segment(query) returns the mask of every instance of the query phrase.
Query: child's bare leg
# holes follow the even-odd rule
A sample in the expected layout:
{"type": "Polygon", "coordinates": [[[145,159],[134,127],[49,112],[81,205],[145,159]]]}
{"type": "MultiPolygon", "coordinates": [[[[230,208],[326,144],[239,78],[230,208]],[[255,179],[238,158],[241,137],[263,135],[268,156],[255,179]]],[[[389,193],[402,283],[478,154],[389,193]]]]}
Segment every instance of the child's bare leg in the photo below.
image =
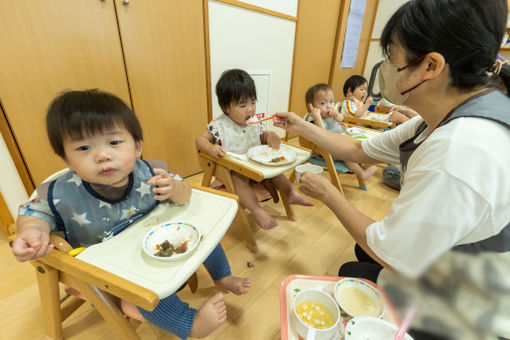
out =
{"type": "Polygon", "coordinates": [[[214,283],[218,288],[227,292],[231,292],[237,295],[241,295],[246,294],[251,286],[251,278],[242,278],[230,275],[224,277],[214,283]]]}
{"type": "Polygon", "coordinates": [[[233,183],[234,183],[235,193],[239,196],[241,204],[249,210],[253,215],[257,223],[261,228],[266,229],[270,229],[278,225],[277,221],[264,211],[262,207],[258,203],[255,193],[250,185],[249,180],[247,177],[234,173],[232,173],[233,183]]]}
{"type": "Polygon", "coordinates": [[[357,163],[344,161],[345,165],[353,172],[357,175],[363,180],[365,180],[372,176],[376,171],[377,167],[373,165],[367,168],[368,169],[364,169],[357,163]]]}
{"type": "Polygon", "coordinates": [[[201,338],[207,336],[220,327],[222,323],[226,320],[227,316],[226,308],[224,302],[222,293],[218,293],[206,302],[197,312],[194,319],[190,334],[191,337],[201,338]]]}
{"type": "Polygon", "coordinates": [[[281,174],[271,179],[271,182],[281,191],[287,196],[288,202],[290,204],[301,205],[306,206],[310,206],[314,205],[304,197],[300,195],[286,176],[281,174]]]}

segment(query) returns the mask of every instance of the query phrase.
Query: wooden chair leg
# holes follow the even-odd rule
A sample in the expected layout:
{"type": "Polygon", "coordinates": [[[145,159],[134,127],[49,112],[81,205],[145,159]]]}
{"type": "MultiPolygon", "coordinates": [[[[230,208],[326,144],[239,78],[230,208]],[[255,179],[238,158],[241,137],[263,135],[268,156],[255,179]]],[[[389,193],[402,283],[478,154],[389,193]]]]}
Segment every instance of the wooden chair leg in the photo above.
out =
{"type": "Polygon", "coordinates": [[[286,194],[280,191],[281,199],[282,197],[282,202],[284,205],[287,217],[292,221],[296,221],[296,217],[291,206],[288,202],[288,199],[286,194]]]}
{"type": "Polygon", "coordinates": [[[203,173],[202,186],[209,187],[210,184],[215,170],[216,164],[212,162],[207,161],[207,166],[203,173]]]}
{"type": "Polygon", "coordinates": [[[296,174],[295,170],[293,170],[290,177],[289,178],[289,179],[291,183],[295,183],[296,179],[296,174]]]}
{"type": "Polygon", "coordinates": [[[336,169],[332,156],[328,153],[329,154],[321,154],[324,159],[326,163],[327,167],[331,180],[332,184],[337,188],[342,195],[344,195],[343,189],[336,169]]]}
{"type": "Polygon", "coordinates": [[[107,293],[100,290],[96,287],[92,286],[74,278],[73,276],[66,275],[66,281],[70,282],[74,287],[86,296],[88,300],[92,303],[105,320],[110,326],[120,339],[140,339],[140,338],[111,296],[107,293]]]}
{"type": "MultiPolygon", "coordinates": [[[[244,235],[247,246],[252,253],[258,253],[259,250],[252,231],[243,206],[240,203],[240,205],[235,218],[237,222],[243,230],[244,235]]],[[[234,193],[235,195],[235,190],[230,171],[222,166],[217,165],[214,174],[225,186],[227,192],[234,193]]]]}
{"type": "Polygon", "coordinates": [[[192,293],[194,293],[197,291],[198,285],[198,277],[195,271],[192,276],[188,279],[187,283],[189,286],[192,293]]]}
{"type": "Polygon", "coordinates": [[[62,320],[62,315],[60,305],[60,300],[58,272],[56,269],[40,263],[35,262],[36,271],[41,302],[41,306],[46,333],[47,338],[54,340],[63,339],[62,320]]]}

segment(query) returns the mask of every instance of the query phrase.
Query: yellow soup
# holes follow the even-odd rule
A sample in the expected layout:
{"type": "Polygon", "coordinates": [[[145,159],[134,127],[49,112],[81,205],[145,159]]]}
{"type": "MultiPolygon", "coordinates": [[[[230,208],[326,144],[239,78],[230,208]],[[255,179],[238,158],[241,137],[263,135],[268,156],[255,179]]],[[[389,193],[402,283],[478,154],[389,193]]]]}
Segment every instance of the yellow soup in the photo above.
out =
{"type": "Polygon", "coordinates": [[[296,308],[296,312],[299,318],[305,323],[309,326],[314,328],[321,329],[325,329],[329,328],[333,326],[335,322],[333,319],[332,313],[322,304],[315,302],[310,301],[306,301],[299,304],[296,308]]]}
{"type": "Polygon", "coordinates": [[[373,300],[368,294],[361,290],[353,287],[349,287],[344,289],[340,291],[339,297],[342,306],[345,310],[348,313],[352,316],[378,316],[378,308],[376,304],[373,300]]]}

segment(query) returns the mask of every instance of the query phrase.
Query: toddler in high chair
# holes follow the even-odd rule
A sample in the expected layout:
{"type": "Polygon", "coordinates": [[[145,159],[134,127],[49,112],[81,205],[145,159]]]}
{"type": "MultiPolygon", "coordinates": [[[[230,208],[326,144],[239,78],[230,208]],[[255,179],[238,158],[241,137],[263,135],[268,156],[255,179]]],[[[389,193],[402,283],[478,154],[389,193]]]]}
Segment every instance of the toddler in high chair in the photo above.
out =
{"type": "MultiPolygon", "coordinates": [[[[48,255],[54,247],[48,243],[50,232],[62,231],[72,247],[85,247],[101,242],[105,236],[123,226],[124,222],[137,216],[147,215],[163,201],[169,201],[176,204],[184,204],[190,200],[192,188],[178,176],[166,171],[166,164],[161,161],[149,161],[140,159],[142,151],[142,129],[136,116],[126,103],[114,95],[97,90],[66,92],[56,97],[50,105],[46,119],[48,136],[55,153],[65,161],[70,171],[49,182],[37,186],[38,197],[21,206],[17,220],[18,235],[12,245],[12,251],[20,262],[48,255]]],[[[127,313],[138,312],[137,316],[183,339],[194,337],[205,337],[219,327],[227,318],[222,292],[214,295],[198,310],[191,308],[174,293],[160,301],[152,312],[135,306],[125,301],[120,302],[122,310],[127,313]]],[[[251,279],[232,276],[229,264],[222,247],[219,243],[204,263],[218,289],[239,295],[247,293],[251,285],[251,279]]]]}
{"type": "MultiPolygon", "coordinates": [[[[219,104],[224,114],[215,119],[208,124],[207,129],[196,138],[197,146],[211,155],[220,158],[225,156],[227,152],[246,153],[251,147],[266,144],[276,150],[280,147],[280,138],[275,132],[264,130],[262,124],[248,124],[247,121],[255,115],[257,95],[254,81],[248,73],[239,69],[232,69],[224,72],[216,84],[216,93],[219,104]]],[[[249,178],[232,171],[235,193],[239,196],[241,204],[252,213],[258,225],[264,229],[271,229],[278,225],[277,221],[266,212],[259,204],[249,178]]],[[[292,184],[283,173],[270,179],[273,184],[287,196],[289,204],[310,206],[313,204],[298,193],[292,184]]]]}
{"type": "MultiPolygon", "coordinates": [[[[305,120],[312,122],[316,125],[329,131],[337,133],[345,133],[345,126],[341,123],[343,120],[343,115],[339,113],[335,106],[333,89],[327,84],[320,83],[313,86],[308,89],[305,95],[305,99],[308,110],[305,120]]],[[[358,163],[344,161],[346,167],[357,175],[364,181],[374,174],[377,169],[377,167],[373,165],[364,170],[358,163]]]]}
{"type": "Polygon", "coordinates": [[[368,81],[364,77],[357,75],[353,75],[346,80],[343,88],[343,92],[346,99],[342,102],[337,103],[335,107],[337,111],[344,115],[349,115],[357,118],[364,116],[368,112],[368,108],[373,104],[373,98],[367,95],[368,81]],[[366,97],[365,103],[362,102],[366,97]]]}

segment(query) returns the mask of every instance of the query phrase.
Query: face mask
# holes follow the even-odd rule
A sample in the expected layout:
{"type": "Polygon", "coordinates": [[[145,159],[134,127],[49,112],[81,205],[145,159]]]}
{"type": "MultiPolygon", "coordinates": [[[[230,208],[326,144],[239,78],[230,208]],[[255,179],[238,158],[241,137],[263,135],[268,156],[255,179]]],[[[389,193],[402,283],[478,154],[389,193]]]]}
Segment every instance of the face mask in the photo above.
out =
{"type": "Polygon", "coordinates": [[[396,85],[401,76],[399,73],[410,66],[418,63],[424,59],[425,55],[402,67],[399,67],[399,65],[389,63],[387,59],[382,63],[379,69],[379,75],[378,75],[380,91],[383,97],[392,103],[398,105],[402,105],[407,100],[409,96],[409,92],[413,90],[423,83],[425,80],[421,82],[413,87],[407,90],[402,92],[398,89],[396,85]]]}

